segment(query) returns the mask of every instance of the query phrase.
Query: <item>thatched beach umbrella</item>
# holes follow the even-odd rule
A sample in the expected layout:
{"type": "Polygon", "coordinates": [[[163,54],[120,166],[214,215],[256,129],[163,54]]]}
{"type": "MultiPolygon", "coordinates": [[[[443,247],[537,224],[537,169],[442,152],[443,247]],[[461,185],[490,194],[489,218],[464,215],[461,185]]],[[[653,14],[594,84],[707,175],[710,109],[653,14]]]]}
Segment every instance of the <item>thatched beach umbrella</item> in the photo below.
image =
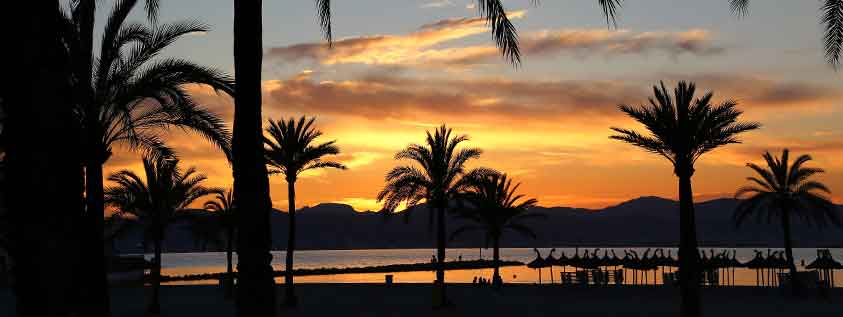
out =
{"type": "Polygon", "coordinates": [[[552,268],[555,264],[557,261],[557,259],[553,257],[553,253],[557,250],[554,248],[552,248],[549,253],[547,257],[545,258],[544,263],[545,266],[550,268],[551,285],[552,284],[554,283],[553,276],[553,272],[552,268]]]}
{"type": "Polygon", "coordinates": [[[536,252],[536,258],[530,262],[525,265],[529,268],[536,269],[538,269],[539,275],[539,284],[541,284],[541,268],[547,267],[544,259],[542,258],[538,249],[534,248],[534,252],[536,252]]]}
{"type": "Polygon", "coordinates": [[[552,265],[554,265],[562,267],[563,273],[567,271],[565,268],[568,264],[570,260],[567,257],[563,251],[558,258],[556,258],[552,265]]]}
{"type": "Polygon", "coordinates": [[[823,250],[817,250],[817,259],[816,259],[806,266],[806,269],[815,269],[821,272],[823,280],[828,281],[830,287],[834,288],[834,270],[838,270],[843,269],[843,264],[834,260],[828,248],[823,250]]]}
{"type": "Polygon", "coordinates": [[[632,284],[637,286],[637,281],[638,279],[637,275],[637,271],[640,266],[640,260],[637,254],[634,250],[625,250],[625,255],[622,261],[623,268],[626,269],[632,270],[633,275],[632,284]]]}
{"type": "Polygon", "coordinates": [[[731,256],[732,257],[727,260],[729,271],[730,269],[730,285],[735,285],[735,269],[737,268],[744,267],[744,264],[737,260],[736,257],[736,250],[733,249],[732,252],[731,256]]]}
{"type": "Polygon", "coordinates": [[[756,271],[756,286],[760,286],[763,285],[763,281],[764,277],[761,271],[765,266],[765,260],[761,251],[754,250],[755,254],[754,258],[747,262],[742,265],[748,269],[752,269],[756,271]]]}

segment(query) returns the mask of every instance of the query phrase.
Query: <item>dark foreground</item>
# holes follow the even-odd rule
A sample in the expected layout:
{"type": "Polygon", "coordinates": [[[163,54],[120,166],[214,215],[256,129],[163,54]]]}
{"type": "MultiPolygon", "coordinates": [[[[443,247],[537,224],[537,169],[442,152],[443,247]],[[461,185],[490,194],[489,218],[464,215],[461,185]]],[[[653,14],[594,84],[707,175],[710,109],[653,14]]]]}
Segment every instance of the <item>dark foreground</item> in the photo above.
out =
{"type": "MultiPolygon", "coordinates": [[[[566,288],[555,286],[511,285],[500,291],[468,285],[453,285],[449,287],[449,295],[457,305],[453,310],[433,311],[430,306],[431,286],[416,284],[401,284],[390,286],[374,284],[301,284],[296,287],[302,303],[298,310],[280,312],[279,316],[508,316],[678,316],[678,293],[674,288],[654,287],[566,288]]],[[[703,289],[704,316],[726,317],[764,316],[843,316],[843,307],[839,304],[843,296],[843,289],[834,290],[824,299],[817,297],[792,298],[775,289],[762,289],[747,287],[703,289]]],[[[221,291],[217,286],[162,286],[162,316],[234,316],[233,302],[223,300],[221,291]]],[[[145,290],[141,288],[118,288],[113,290],[113,316],[144,316],[145,290]]],[[[13,297],[7,289],[0,291],[0,316],[14,316],[13,297]]]]}

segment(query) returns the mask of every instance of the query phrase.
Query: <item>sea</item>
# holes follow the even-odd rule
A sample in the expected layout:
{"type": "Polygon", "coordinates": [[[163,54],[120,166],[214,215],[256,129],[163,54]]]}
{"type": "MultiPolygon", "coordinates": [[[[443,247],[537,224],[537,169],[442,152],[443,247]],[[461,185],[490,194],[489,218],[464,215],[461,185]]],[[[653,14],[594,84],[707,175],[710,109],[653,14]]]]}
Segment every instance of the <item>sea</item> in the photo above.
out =
{"type": "MultiPolygon", "coordinates": [[[[360,250],[298,250],[294,252],[294,268],[299,269],[362,267],[430,262],[436,253],[434,249],[364,249],[360,250]]],[[[165,253],[162,257],[162,274],[172,276],[226,272],[226,252],[203,252],[199,253],[165,253]]],[[[430,283],[436,278],[433,271],[415,272],[344,274],[294,277],[295,283],[384,283],[387,275],[392,275],[393,283],[430,283]]],[[[558,247],[537,249],[525,248],[501,248],[501,260],[510,260],[528,263],[537,257],[536,250],[545,258],[554,248],[553,257],[558,257],[563,253],[569,258],[576,252],[603,255],[614,251],[622,259],[625,250],[634,251],[642,257],[648,248],[633,247],[629,248],[580,248],[558,247]]],[[[506,283],[558,283],[563,272],[572,272],[577,269],[570,267],[559,267],[532,269],[525,266],[501,267],[501,275],[506,283]]],[[[445,275],[446,283],[470,283],[480,278],[491,279],[493,269],[474,269],[470,270],[448,270],[445,275]]],[[[472,248],[447,249],[446,261],[492,259],[492,249],[472,248]]],[[[662,268],[655,271],[646,272],[625,270],[624,284],[636,283],[662,284],[662,272],[672,272],[674,268],[662,268]]],[[[750,261],[757,252],[768,253],[782,250],[763,248],[699,248],[708,255],[728,250],[729,254],[735,251],[736,259],[742,262],[750,261]]],[[[730,284],[756,286],[763,273],[752,269],[740,268],[734,271],[734,279],[729,272],[730,284]]],[[[798,248],[793,250],[797,269],[802,270],[817,257],[817,249],[798,248]]],[[[282,251],[272,251],[274,270],[284,270],[286,252],[282,251]]],[[[171,282],[168,284],[217,284],[217,280],[171,282]]],[[[843,286],[843,271],[838,271],[833,278],[837,287],[843,286]]],[[[843,261],[843,249],[829,249],[836,260],[843,261]]],[[[673,248],[664,248],[664,252],[676,258],[677,250],[673,248]]],[[[235,252],[233,262],[236,270],[237,257],[235,252]]],[[[276,278],[276,283],[283,283],[283,278],[276,278]]],[[[719,278],[726,279],[724,271],[719,278]]],[[[152,255],[147,253],[146,258],[150,259],[152,255]]]]}

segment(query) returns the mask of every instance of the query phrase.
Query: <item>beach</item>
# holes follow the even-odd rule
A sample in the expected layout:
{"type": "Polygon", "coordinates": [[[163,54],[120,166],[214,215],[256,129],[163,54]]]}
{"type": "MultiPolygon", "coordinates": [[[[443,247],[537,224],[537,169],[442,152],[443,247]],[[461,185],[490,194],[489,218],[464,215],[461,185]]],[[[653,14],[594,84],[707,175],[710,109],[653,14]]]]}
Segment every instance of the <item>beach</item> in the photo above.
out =
{"type": "MultiPolygon", "coordinates": [[[[527,285],[508,285],[500,291],[468,284],[449,285],[448,294],[457,306],[453,309],[433,311],[431,307],[431,286],[419,284],[397,284],[389,286],[382,284],[304,284],[296,286],[301,302],[300,309],[280,311],[278,316],[529,316],[678,316],[678,289],[660,286],[640,287],[570,287],[527,285]]],[[[843,289],[832,290],[825,299],[815,296],[793,297],[779,289],[747,287],[720,287],[702,289],[703,315],[720,317],[737,316],[836,316],[843,312],[838,301],[843,297],[843,289]]],[[[163,286],[161,297],[162,316],[235,316],[234,301],[225,301],[220,287],[208,285],[187,285],[183,286],[163,286]]],[[[145,316],[145,289],[137,287],[112,289],[113,316],[145,316]]],[[[0,292],[0,316],[14,316],[13,294],[6,288],[0,292]]]]}

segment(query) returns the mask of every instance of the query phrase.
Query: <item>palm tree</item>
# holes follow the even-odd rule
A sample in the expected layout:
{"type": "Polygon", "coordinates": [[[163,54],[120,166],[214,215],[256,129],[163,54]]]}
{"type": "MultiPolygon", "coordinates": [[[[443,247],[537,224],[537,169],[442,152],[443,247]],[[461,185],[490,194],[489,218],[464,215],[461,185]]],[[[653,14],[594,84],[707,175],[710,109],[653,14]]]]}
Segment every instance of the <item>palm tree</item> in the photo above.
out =
{"type": "Polygon", "coordinates": [[[529,213],[530,209],[536,206],[538,201],[534,198],[521,200],[524,196],[516,193],[520,183],[512,185],[512,180],[507,178],[507,174],[491,174],[471,180],[465,192],[460,194],[460,202],[469,204],[465,208],[461,208],[461,216],[473,221],[475,224],[462,226],[451,234],[451,240],[465,232],[481,230],[485,232],[486,242],[491,241],[493,249],[493,261],[494,265],[493,280],[493,285],[500,287],[503,283],[499,273],[500,258],[499,254],[500,238],[505,231],[510,230],[529,237],[536,238],[536,234],[526,225],[522,221],[534,218],[544,218],[546,215],[529,213]]]}
{"type": "Polygon", "coordinates": [[[468,161],[479,157],[482,153],[481,149],[471,148],[457,149],[459,144],[469,140],[467,135],[451,136],[452,131],[443,124],[432,134],[427,130],[426,145],[412,144],[395,155],[395,159],[400,160],[406,159],[417,163],[418,167],[409,165],[395,167],[384,177],[387,183],[376,199],[380,202],[384,202],[382,212],[386,214],[394,213],[401,204],[406,204],[407,208],[405,215],[409,215],[416,205],[423,201],[427,203],[429,214],[429,224],[432,225],[435,214],[437,237],[436,241],[437,255],[436,282],[439,288],[438,298],[433,298],[437,302],[435,306],[449,306],[450,304],[445,293],[444,266],[446,243],[446,235],[445,212],[450,202],[468,187],[468,180],[497,172],[483,167],[466,172],[465,165],[468,161]]]}
{"type": "Polygon", "coordinates": [[[285,284],[285,298],[284,305],[288,307],[296,307],[297,299],[294,292],[293,275],[293,258],[295,247],[295,214],[295,184],[300,173],[311,170],[327,168],[346,169],[345,165],[337,162],[322,160],[324,156],[340,154],[340,150],[333,141],[317,144],[312,144],[322,133],[313,126],[315,118],[308,119],[303,116],[296,122],[293,117],[286,121],[282,120],[274,121],[270,120],[267,130],[269,137],[264,139],[266,160],[271,169],[268,173],[284,175],[288,189],[288,216],[289,220],[288,243],[286,251],[285,284]]]}
{"type": "Polygon", "coordinates": [[[205,196],[221,192],[223,190],[202,186],[207,176],[197,173],[194,167],[183,171],[179,168],[179,160],[174,158],[152,158],[147,156],[142,159],[145,173],[145,180],[130,170],[124,170],[111,174],[108,180],[116,184],[105,189],[105,198],[108,205],[116,208],[117,212],[132,215],[145,229],[145,240],[152,242],[154,254],[154,266],[152,274],[153,284],[153,293],[149,308],[150,313],[156,314],[160,312],[159,296],[162,244],[168,224],[190,215],[185,212],[188,206],[205,196]]]}
{"type": "Polygon", "coordinates": [[[45,316],[71,315],[76,312],[68,294],[76,293],[78,282],[78,218],[84,211],[81,194],[83,190],[79,130],[70,102],[73,92],[68,79],[72,61],[68,58],[61,32],[60,17],[61,4],[57,0],[7,4],[0,14],[6,43],[19,43],[19,48],[4,50],[4,71],[15,76],[5,76],[1,84],[0,93],[6,118],[3,128],[3,136],[6,140],[4,161],[6,172],[2,190],[5,200],[7,228],[5,246],[16,264],[11,272],[18,282],[13,285],[18,315],[45,316]],[[58,136],[64,137],[62,141],[46,146],[43,141],[58,136]],[[60,266],[49,264],[49,257],[67,260],[60,266]]]}
{"type": "Polygon", "coordinates": [[[697,99],[693,99],[696,89],[695,84],[680,81],[672,98],[663,83],[653,87],[655,98],[649,98],[649,104],[636,107],[628,105],[619,105],[620,110],[648,128],[649,135],[626,129],[614,127],[610,128],[619,134],[610,137],[631,144],[663,157],[672,163],[675,175],[679,178],[680,226],[680,275],[682,303],[681,308],[682,316],[696,316],[700,315],[699,294],[699,278],[698,257],[692,187],[691,182],[696,161],[705,154],[715,149],[729,144],[740,143],[739,134],[759,128],[759,124],[755,123],[737,122],[742,112],[736,109],[736,102],[728,100],[716,106],[711,104],[713,94],[710,92],[697,99]]]}
{"type": "MultiPolygon", "coordinates": [[[[248,296],[238,296],[238,316],[274,316],[275,299],[271,296],[274,284],[271,265],[269,217],[271,210],[267,172],[261,153],[261,87],[262,45],[262,0],[243,1],[234,0],[234,43],[233,47],[235,78],[238,93],[235,97],[234,122],[232,144],[232,165],[234,172],[234,185],[243,215],[240,225],[249,227],[253,230],[240,231],[238,238],[238,262],[240,282],[238,289],[248,296]]],[[[480,13],[492,27],[491,31],[503,55],[516,65],[520,62],[520,53],[515,28],[508,19],[501,0],[478,0],[480,13]]],[[[330,42],[332,38],[331,9],[330,0],[315,0],[323,35],[330,42]]],[[[621,0],[598,0],[606,15],[614,20],[615,11],[621,0]]]]}
{"type": "Polygon", "coordinates": [[[212,213],[217,228],[222,229],[225,233],[226,247],[226,264],[227,262],[226,278],[224,279],[225,297],[230,299],[233,295],[233,269],[232,260],[236,226],[237,224],[237,210],[234,203],[234,197],[232,188],[224,192],[218,192],[214,194],[213,200],[208,201],[204,204],[204,208],[212,213]]]}
{"type": "MultiPolygon", "coordinates": [[[[177,58],[156,58],[164,49],[184,35],[196,32],[205,32],[209,29],[201,23],[190,21],[148,26],[126,21],[139,0],[117,1],[105,24],[98,55],[94,54],[89,42],[93,19],[89,14],[95,5],[94,1],[71,1],[70,14],[64,17],[65,35],[74,67],[74,84],[76,113],[84,133],[86,191],[88,224],[94,229],[89,234],[91,241],[88,245],[89,258],[97,260],[87,264],[103,283],[92,297],[107,296],[102,250],[103,216],[104,212],[103,167],[111,155],[112,145],[125,144],[148,155],[169,156],[173,151],[165,145],[157,132],[170,127],[179,127],[197,132],[222,149],[228,157],[231,137],[221,118],[195,102],[184,87],[190,84],[207,85],[226,94],[233,94],[233,80],[220,71],[177,58]]],[[[154,20],[157,5],[155,1],[147,1],[149,16],[154,20]]]]}
{"type": "MultiPolygon", "coordinates": [[[[820,9],[822,13],[820,17],[820,21],[824,26],[824,45],[826,62],[836,69],[840,64],[841,53],[843,53],[843,1],[837,0],[823,0],[820,9]]],[[[749,0],[730,0],[730,6],[734,13],[742,17],[749,14],[749,0]]]]}
{"type": "Polygon", "coordinates": [[[781,222],[784,237],[785,252],[789,267],[792,285],[795,292],[798,288],[796,276],[796,268],[792,252],[791,227],[791,218],[798,216],[809,223],[814,222],[824,226],[829,221],[836,225],[840,224],[836,207],[825,194],[831,194],[830,190],[823,183],[810,179],[814,175],[825,172],[822,169],[802,166],[813,158],[808,155],[801,155],[790,164],[789,160],[789,149],[784,149],[780,158],[772,155],[768,152],[763,155],[767,168],[749,162],[747,166],[756,172],[760,177],[747,177],[754,184],[739,188],[735,195],[736,198],[746,198],[739,203],[734,214],[734,221],[738,227],[746,217],[755,214],[760,222],[762,216],[766,215],[769,220],[778,217],[781,222]]]}

